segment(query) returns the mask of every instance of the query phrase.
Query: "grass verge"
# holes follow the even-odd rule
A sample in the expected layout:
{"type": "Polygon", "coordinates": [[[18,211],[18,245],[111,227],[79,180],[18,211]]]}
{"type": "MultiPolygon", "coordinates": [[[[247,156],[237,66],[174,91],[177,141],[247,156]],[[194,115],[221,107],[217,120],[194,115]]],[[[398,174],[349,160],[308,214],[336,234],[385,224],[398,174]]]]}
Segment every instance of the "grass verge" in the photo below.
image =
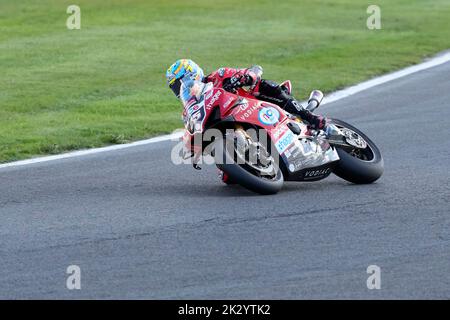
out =
{"type": "Polygon", "coordinates": [[[126,142],[169,132],[180,126],[180,104],[165,85],[164,71],[177,58],[190,57],[208,72],[222,66],[244,67],[256,63],[264,66],[266,78],[278,81],[292,79],[297,97],[304,98],[313,87],[329,92],[408,65],[420,62],[423,58],[450,47],[450,2],[446,0],[381,0],[376,3],[381,8],[382,30],[369,30],[366,26],[368,2],[355,0],[247,1],[226,0],[160,1],[128,0],[75,0],[81,9],[81,30],[66,30],[66,8],[75,2],[63,0],[0,0],[0,163],[41,155],[126,142]]]}

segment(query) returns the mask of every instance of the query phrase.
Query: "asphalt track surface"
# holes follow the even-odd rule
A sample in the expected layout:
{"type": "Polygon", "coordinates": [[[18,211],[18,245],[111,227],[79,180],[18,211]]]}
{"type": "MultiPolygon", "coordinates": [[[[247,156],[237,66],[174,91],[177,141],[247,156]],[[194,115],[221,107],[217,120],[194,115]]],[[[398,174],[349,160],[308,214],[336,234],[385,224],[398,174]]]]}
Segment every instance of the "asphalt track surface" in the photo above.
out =
{"type": "Polygon", "coordinates": [[[172,141],[74,158],[0,170],[0,299],[40,298],[199,299],[275,299],[342,298],[372,299],[399,298],[450,298],[450,129],[450,62],[373,88],[342,100],[323,106],[322,113],[350,122],[365,132],[379,145],[385,160],[385,174],[373,185],[353,185],[333,176],[316,183],[287,183],[279,195],[257,196],[240,187],[223,186],[217,179],[214,166],[198,172],[188,165],[174,166],[169,159],[172,141]],[[66,267],[75,264],[81,267],[81,290],[67,290],[66,285],[66,267]],[[369,290],[366,285],[368,265],[381,267],[381,289],[369,290]]]}

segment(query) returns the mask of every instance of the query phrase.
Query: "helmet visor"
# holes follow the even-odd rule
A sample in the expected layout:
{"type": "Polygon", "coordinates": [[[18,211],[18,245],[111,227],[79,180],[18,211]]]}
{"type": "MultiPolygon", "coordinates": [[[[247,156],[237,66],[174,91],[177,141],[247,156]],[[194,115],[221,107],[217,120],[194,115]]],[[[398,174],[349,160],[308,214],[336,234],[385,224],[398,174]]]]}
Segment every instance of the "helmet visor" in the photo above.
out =
{"type": "Polygon", "coordinates": [[[177,98],[181,97],[180,96],[181,81],[180,79],[176,79],[170,84],[169,85],[170,89],[173,91],[177,98]]]}

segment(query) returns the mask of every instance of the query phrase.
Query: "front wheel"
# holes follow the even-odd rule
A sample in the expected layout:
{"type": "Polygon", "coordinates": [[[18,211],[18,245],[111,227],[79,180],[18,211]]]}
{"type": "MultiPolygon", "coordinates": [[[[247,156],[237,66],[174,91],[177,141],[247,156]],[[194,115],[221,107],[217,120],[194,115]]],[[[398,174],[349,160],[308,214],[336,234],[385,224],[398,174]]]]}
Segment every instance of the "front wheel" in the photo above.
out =
{"type": "MultiPolygon", "coordinates": [[[[248,153],[253,151],[252,148],[242,147],[245,143],[244,139],[250,139],[240,130],[236,130],[234,136],[221,140],[216,141],[214,148],[216,166],[226,174],[227,174],[230,180],[254,192],[265,195],[274,194],[281,190],[284,182],[283,175],[276,162],[263,145],[258,143],[258,148],[254,149],[258,153],[253,157],[248,153]],[[252,159],[255,161],[248,161],[252,159]]],[[[254,141],[251,142],[255,146],[254,141]]]]}
{"type": "Polygon", "coordinates": [[[332,119],[332,123],[342,130],[348,143],[354,147],[345,147],[335,146],[340,159],[335,167],[333,171],[336,175],[350,182],[358,184],[368,184],[373,182],[380,178],[384,171],[384,162],[380,151],[376,145],[362,132],[353,126],[343,121],[336,119],[332,119]]]}

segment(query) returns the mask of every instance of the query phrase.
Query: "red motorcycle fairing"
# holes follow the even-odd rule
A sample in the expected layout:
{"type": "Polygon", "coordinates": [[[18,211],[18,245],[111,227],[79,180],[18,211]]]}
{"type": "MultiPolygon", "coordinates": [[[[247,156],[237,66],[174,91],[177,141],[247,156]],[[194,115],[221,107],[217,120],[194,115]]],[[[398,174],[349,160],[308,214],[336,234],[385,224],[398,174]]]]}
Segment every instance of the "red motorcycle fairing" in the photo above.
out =
{"type": "MultiPolygon", "coordinates": [[[[211,93],[205,93],[206,117],[205,124],[215,106],[220,107],[220,115],[222,119],[232,115],[234,120],[239,123],[248,123],[266,130],[280,155],[282,155],[293,142],[295,138],[295,134],[288,128],[288,123],[293,122],[297,123],[296,121],[289,118],[284,110],[275,104],[258,100],[244,89],[239,89],[237,94],[230,93],[221,88],[212,88],[211,93]]],[[[299,127],[301,128],[301,133],[306,134],[308,128],[304,125],[299,127]]]]}
{"type": "MultiPolygon", "coordinates": [[[[183,138],[187,147],[195,134],[203,134],[209,118],[218,107],[221,120],[231,118],[237,123],[246,123],[266,130],[272,142],[282,159],[285,167],[284,173],[286,180],[307,180],[311,181],[323,179],[331,173],[331,167],[339,158],[335,149],[328,144],[310,136],[306,125],[290,118],[284,110],[275,104],[258,100],[248,92],[241,88],[235,94],[218,87],[214,87],[212,83],[207,83],[204,87],[200,97],[185,104],[184,118],[187,132],[183,138]],[[296,133],[289,127],[295,127],[299,129],[296,133]]],[[[190,144],[191,149],[196,153],[201,151],[201,146],[194,146],[190,144]]]]}

